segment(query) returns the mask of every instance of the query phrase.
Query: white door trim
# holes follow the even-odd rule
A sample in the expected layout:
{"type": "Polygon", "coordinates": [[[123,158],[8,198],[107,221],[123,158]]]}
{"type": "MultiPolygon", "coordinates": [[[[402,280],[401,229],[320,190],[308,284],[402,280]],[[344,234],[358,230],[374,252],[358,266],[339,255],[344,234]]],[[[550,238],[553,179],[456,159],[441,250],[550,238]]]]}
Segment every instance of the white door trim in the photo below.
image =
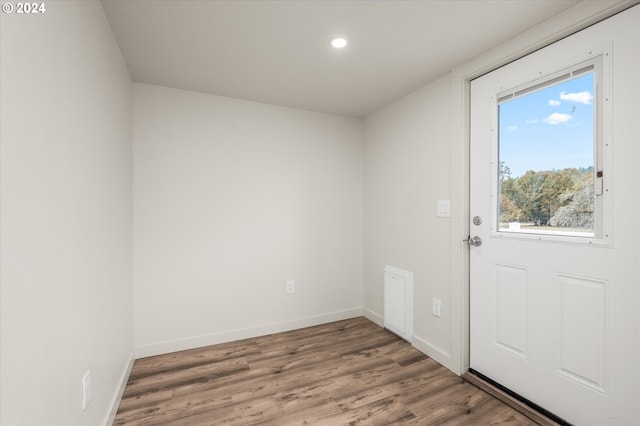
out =
{"type": "Polygon", "coordinates": [[[616,2],[602,1],[585,1],[545,22],[527,31],[452,71],[451,88],[452,125],[450,159],[451,204],[452,212],[451,246],[452,248],[450,266],[451,285],[450,294],[452,316],[451,331],[451,357],[445,366],[460,376],[469,370],[469,263],[468,248],[463,241],[469,234],[469,162],[470,140],[469,134],[470,102],[470,81],[484,74],[614,15],[639,3],[640,0],[621,0],[616,2]]]}

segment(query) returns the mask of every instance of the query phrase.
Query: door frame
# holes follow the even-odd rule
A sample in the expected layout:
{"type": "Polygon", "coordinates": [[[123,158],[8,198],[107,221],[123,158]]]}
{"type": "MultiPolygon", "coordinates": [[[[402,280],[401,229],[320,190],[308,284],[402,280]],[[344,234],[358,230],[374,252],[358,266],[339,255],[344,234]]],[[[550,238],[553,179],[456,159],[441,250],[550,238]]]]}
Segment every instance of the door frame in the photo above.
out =
{"type": "Polygon", "coordinates": [[[467,243],[462,241],[469,235],[470,207],[469,171],[470,161],[470,84],[472,80],[599,22],[640,3],[640,0],[620,0],[613,3],[583,2],[545,22],[528,30],[516,37],[452,71],[451,88],[452,127],[450,153],[450,180],[452,212],[451,247],[450,275],[451,279],[451,356],[445,366],[460,376],[469,370],[470,347],[469,336],[469,287],[470,283],[469,250],[467,243]]]}

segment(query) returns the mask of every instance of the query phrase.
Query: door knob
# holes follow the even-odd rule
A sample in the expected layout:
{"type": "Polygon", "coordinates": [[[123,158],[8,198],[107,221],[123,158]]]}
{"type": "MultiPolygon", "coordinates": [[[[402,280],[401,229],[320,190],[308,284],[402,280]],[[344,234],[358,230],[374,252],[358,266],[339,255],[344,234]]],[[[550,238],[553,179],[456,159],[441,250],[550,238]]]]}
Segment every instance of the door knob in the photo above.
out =
{"type": "Polygon", "coordinates": [[[462,241],[464,241],[468,242],[469,246],[478,246],[482,245],[482,240],[480,237],[476,236],[472,237],[470,236],[466,239],[462,241]]]}

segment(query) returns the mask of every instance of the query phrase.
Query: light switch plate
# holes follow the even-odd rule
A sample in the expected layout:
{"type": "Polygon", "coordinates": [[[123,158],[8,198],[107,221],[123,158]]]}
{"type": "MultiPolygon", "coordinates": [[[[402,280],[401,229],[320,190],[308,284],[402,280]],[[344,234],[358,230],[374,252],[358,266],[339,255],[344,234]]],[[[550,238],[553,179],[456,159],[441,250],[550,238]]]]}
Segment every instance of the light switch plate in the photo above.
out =
{"type": "Polygon", "coordinates": [[[450,200],[438,200],[437,203],[437,216],[440,217],[451,217],[451,215],[450,200]]]}

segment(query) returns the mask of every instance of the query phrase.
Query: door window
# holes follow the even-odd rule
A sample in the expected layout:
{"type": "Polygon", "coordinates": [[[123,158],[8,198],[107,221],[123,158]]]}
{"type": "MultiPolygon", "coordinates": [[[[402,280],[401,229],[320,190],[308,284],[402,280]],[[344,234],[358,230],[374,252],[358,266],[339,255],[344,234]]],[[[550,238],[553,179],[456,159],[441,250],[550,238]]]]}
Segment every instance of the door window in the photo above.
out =
{"type": "Polygon", "coordinates": [[[600,99],[601,59],[597,58],[501,93],[496,96],[497,126],[497,162],[496,179],[497,193],[495,209],[498,232],[508,234],[528,234],[600,238],[602,234],[602,203],[604,171],[600,160],[602,151],[600,134],[600,99]]]}

